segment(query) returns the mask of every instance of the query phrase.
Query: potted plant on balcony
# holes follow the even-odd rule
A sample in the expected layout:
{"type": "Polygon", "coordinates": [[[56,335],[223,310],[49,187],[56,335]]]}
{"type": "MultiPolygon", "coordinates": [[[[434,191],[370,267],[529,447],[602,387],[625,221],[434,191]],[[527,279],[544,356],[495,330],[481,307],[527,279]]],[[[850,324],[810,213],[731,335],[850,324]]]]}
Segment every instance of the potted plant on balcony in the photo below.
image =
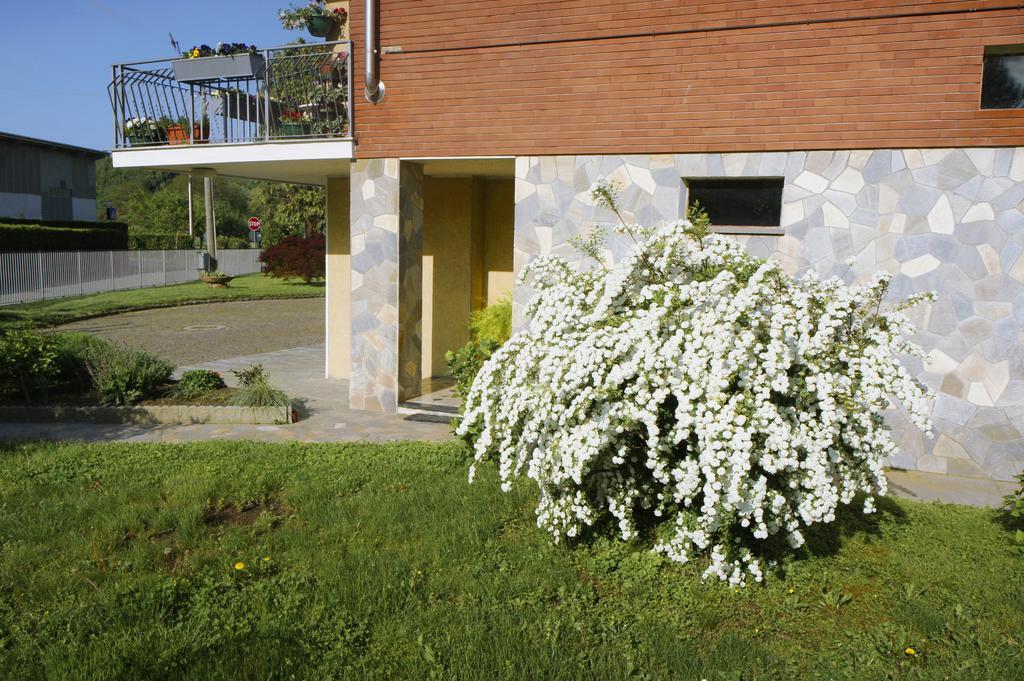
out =
{"type": "Polygon", "coordinates": [[[308,4],[301,6],[291,6],[287,9],[279,11],[279,18],[284,28],[291,30],[306,29],[315,37],[327,37],[333,27],[342,27],[347,23],[348,15],[346,9],[340,8],[329,9],[324,0],[311,0],[308,4]]]}
{"type": "Polygon", "coordinates": [[[145,116],[131,118],[125,122],[124,129],[125,136],[132,146],[141,146],[160,143],[167,140],[163,134],[163,130],[154,119],[145,116]]]}
{"type": "Polygon", "coordinates": [[[282,113],[280,120],[282,124],[282,134],[287,137],[306,136],[310,134],[311,130],[311,119],[308,113],[293,110],[289,110],[282,113]]]}
{"type": "Polygon", "coordinates": [[[230,79],[248,79],[261,78],[265,72],[266,64],[263,55],[259,54],[255,46],[242,43],[222,43],[213,48],[204,44],[192,48],[182,54],[182,58],[172,61],[175,78],[178,82],[193,83],[230,79]]]}
{"type": "MultiPolygon", "coordinates": [[[[159,121],[159,125],[165,132],[167,143],[171,145],[190,144],[189,117],[182,116],[176,119],[165,117],[159,121]]],[[[204,143],[208,142],[210,128],[209,119],[205,116],[200,120],[191,124],[191,143],[204,143]]]]}

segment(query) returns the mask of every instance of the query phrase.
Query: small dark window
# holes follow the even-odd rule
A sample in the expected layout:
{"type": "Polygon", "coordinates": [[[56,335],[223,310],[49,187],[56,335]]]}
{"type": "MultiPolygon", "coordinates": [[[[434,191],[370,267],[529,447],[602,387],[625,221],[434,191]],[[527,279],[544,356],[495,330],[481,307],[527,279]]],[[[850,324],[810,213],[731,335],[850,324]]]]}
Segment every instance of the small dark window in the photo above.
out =
{"type": "Polygon", "coordinates": [[[1011,46],[996,46],[986,47],[984,56],[981,101],[981,109],[1003,109],[1024,108],[1024,46],[1013,45],[1011,46]]]}
{"type": "Polygon", "coordinates": [[[782,197],[784,178],[730,179],[710,179],[685,179],[688,191],[687,208],[697,204],[707,212],[713,227],[780,227],[782,197]]]}

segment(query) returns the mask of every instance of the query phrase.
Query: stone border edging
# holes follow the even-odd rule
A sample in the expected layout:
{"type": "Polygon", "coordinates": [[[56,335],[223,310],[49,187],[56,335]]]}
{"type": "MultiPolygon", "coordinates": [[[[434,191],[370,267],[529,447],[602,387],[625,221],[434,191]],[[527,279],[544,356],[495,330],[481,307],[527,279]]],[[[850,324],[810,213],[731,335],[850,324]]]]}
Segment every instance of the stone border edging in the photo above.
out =
{"type": "Polygon", "coordinates": [[[113,406],[0,406],[0,422],[15,423],[33,423],[74,422],[137,425],[260,424],[283,424],[292,423],[293,407],[290,402],[286,407],[254,407],[199,405],[148,405],[121,407],[113,406]]]}

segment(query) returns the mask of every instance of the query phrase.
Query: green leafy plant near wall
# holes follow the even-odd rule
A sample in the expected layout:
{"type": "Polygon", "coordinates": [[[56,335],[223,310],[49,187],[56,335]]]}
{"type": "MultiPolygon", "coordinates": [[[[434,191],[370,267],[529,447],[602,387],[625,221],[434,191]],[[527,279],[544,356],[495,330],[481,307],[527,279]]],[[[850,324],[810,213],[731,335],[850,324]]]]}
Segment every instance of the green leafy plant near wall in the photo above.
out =
{"type": "Polygon", "coordinates": [[[511,337],[512,301],[507,297],[472,313],[470,320],[470,341],[457,350],[447,352],[446,357],[449,373],[456,381],[455,390],[460,397],[464,397],[484,362],[511,337]]]}

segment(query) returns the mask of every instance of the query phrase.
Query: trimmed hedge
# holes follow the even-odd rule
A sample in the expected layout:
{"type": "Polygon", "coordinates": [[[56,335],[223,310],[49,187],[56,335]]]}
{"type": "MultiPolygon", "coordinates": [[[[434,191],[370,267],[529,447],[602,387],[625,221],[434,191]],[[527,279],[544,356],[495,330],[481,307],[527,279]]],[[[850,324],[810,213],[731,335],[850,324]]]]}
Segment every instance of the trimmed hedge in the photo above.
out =
{"type": "Polygon", "coordinates": [[[116,230],[128,234],[128,223],[113,221],[58,220],[34,219],[7,217],[0,217],[0,224],[9,225],[26,225],[67,229],[99,229],[116,230]]]}
{"type": "Polygon", "coordinates": [[[0,223],[0,251],[8,252],[23,251],[75,251],[98,250],[125,250],[128,246],[128,238],[126,233],[118,229],[78,228],[58,228],[20,224],[8,224],[0,223]]]}

